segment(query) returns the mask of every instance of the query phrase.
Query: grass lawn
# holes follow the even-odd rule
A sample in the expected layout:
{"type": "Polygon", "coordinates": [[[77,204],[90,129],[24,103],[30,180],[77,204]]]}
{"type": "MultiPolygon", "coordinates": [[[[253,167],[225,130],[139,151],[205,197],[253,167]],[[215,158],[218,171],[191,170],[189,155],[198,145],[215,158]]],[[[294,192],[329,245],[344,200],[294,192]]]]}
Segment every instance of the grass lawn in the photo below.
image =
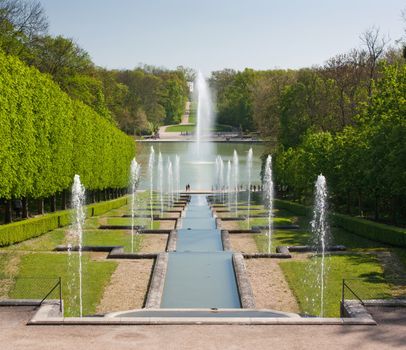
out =
{"type": "MultiPolygon", "coordinates": [[[[329,267],[326,276],[326,284],[324,304],[324,316],[329,317],[338,317],[341,297],[341,287],[343,278],[358,278],[362,279],[362,283],[359,281],[352,286],[360,297],[366,299],[391,297],[390,285],[385,281],[382,268],[376,256],[368,254],[350,254],[348,255],[342,255],[330,256],[326,258],[326,262],[329,267]]],[[[284,273],[289,285],[297,299],[301,312],[311,315],[320,315],[321,302],[320,301],[320,289],[317,282],[317,266],[321,259],[320,257],[313,257],[312,259],[300,261],[284,261],[279,263],[284,273]]],[[[346,298],[353,299],[354,297],[346,294],[346,298]]]]}
{"type": "MultiPolygon", "coordinates": [[[[9,298],[43,298],[55,283],[58,277],[62,277],[62,290],[65,307],[65,316],[74,316],[79,314],[78,293],[78,278],[72,278],[73,272],[77,272],[77,253],[73,253],[70,257],[66,254],[50,253],[33,253],[22,256],[16,282],[9,294],[9,298]]],[[[83,253],[83,314],[87,315],[95,313],[96,307],[102,296],[105,287],[108,283],[117,265],[115,261],[92,261],[87,253],[83,253]]],[[[58,294],[56,290],[49,298],[58,298],[58,294]]]]}
{"type": "Polygon", "coordinates": [[[196,127],[195,124],[191,124],[187,125],[176,125],[168,126],[165,131],[166,132],[194,132],[196,127]]]}
{"type": "MultiPolygon", "coordinates": [[[[196,128],[196,125],[189,120],[191,124],[181,125],[182,124],[168,126],[165,130],[165,132],[194,132],[196,128]]],[[[230,131],[233,129],[231,127],[227,125],[223,125],[219,124],[214,127],[212,131],[215,132],[225,132],[230,131]]]]}
{"type": "MultiPolygon", "coordinates": [[[[83,236],[84,245],[101,246],[123,246],[126,253],[127,252],[131,252],[131,235],[129,231],[123,230],[91,230],[85,232],[83,236]]],[[[143,235],[134,234],[134,252],[139,251],[142,243],[143,235]]]]}
{"type": "Polygon", "coordinates": [[[7,277],[6,274],[6,267],[10,257],[10,253],[8,253],[2,252],[0,255],[0,279],[3,278],[7,277]]]}
{"type": "Polygon", "coordinates": [[[62,229],[57,229],[44,234],[38,237],[27,240],[17,244],[12,245],[7,247],[3,247],[2,249],[11,251],[15,250],[28,251],[51,251],[58,245],[66,244],[65,239],[65,228],[60,228],[62,229]]]}
{"type": "MultiPolygon", "coordinates": [[[[274,252],[277,246],[305,245],[308,244],[310,237],[310,232],[295,230],[296,231],[282,230],[275,230],[272,234],[272,240],[271,251],[274,252]]],[[[256,243],[259,252],[267,252],[268,248],[268,238],[265,232],[262,234],[258,234],[254,235],[254,239],[256,243]]]]}

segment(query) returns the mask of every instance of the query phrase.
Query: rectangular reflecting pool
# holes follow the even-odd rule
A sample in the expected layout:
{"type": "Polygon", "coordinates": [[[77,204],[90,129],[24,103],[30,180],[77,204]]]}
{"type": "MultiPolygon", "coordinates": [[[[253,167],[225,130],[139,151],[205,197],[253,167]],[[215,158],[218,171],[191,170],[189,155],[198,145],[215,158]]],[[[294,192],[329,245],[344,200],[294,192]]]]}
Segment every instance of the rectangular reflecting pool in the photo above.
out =
{"type": "Polygon", "coordinates": [[[180,229],[176,231],[178,236],[177,241],[176,251],[179,252],[189,251],[212,252],[218,252],[223,250],[223,247],[221,239],[220,231],[215,229],[209,230],[199,230],[195,229],[191,230],[184,229],[180,229]]]}
{"type": "Polygon", "coordinates": [[[234,270],[232,262],[232,253],[224,252],[177,252],[175,253],[169,253],[168,265],[161,305],[161,308],[239,308],[241,307],[234,270]]]}
{"type": "Polygon", "coordinates": [[[204,195],[193,195],[182,219],[182,228],[177,230],[177,237],[176,252],[169,253],[168,263],[163,294],[160,308],[240,308],[241,306],[232,259],[232,253],[223,251],[220,230],[216,229],[215,220],[204,195]]]}

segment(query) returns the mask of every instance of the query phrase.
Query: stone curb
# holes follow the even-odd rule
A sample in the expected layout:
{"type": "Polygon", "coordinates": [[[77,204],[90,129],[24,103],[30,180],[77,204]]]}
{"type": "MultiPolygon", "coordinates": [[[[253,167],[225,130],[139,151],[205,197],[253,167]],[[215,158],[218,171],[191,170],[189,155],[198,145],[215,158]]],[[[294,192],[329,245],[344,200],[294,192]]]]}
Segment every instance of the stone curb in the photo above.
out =
{"type": "Polygon", "coordinates": [[[288,259],[292,258],[292,255],[287,253],[288,254],[284,253],[242,253],[244,258],[246,259],[265,258],[271,258],[284,259],[288,259]]]}
{"type": "Polygon", "coordinates": [[[226,230],[221,230],[221,239],[224,251],[232,251],[231,244],[228,231],[226,230]]]}
{"type": "Polygon", "coordinates": [[[150,287],[148,291],[146,303],[144,308],[160,308],[161,302],[164,286],[167,268],[168,262],[168,253],[159,253],[155,262],[153,273],[151,279],[151,283],[150,287]]]}
{"type": "Polygon", "coordinates": [[[244,217],[240,217],[240,216],[238,217],[221,217],[220,219],[223,221],[243,221],[247,219],[244,217]]]}
{"type": "MultiPolygon", "coordinates": [[[[299,230],[301,226],[297,225],[272,225],[272,228],[275,230],[299,230]]],[[[253,226],[252,229],[257,230],[268,230],[268,226],[266,225],[256,225],[258,226],[253,226]]]]}
{"type": "MultiPolygon", "coordinates": [[[[278,253],[286,253],[286,249],[289,252],[315,252],[315,251],[314,247],[310,246],[279,246],[275,248],[278,253]]],[[[345,251],[346,247],[342,245],[335,245],[337,246],[333,246],[327,247],[326,251],[332,252],[341,251],[345,251]]]]}
{"type": "Polygon", "coordinates": [[[229,230],[229,234],[260,234],[261,232],[260,230],[250,229],[237,229],[235,230],[229,230]]]}
{"type": "MultiPolygon", "coordinates": [[[[81,251],[100,252],[108,252],[107,259],[155,259],[159,253],[124,253],[123,246],[83,246],[81,251]]],[[[68,251],[68,247],[60,245],[55,248],[55,251],[68,251]]],[[[78,246],[71,247],[71,251],[78,251],[78,246]]]]}
{"type": "Polygon", "coordinates": [[[172,230],[169,234],[167,244],[166,251],[169,252],[174,252],[176,251],[177,241],[177,232],[176,230],[172,230]]]}
{"type": "Polygon", "coordinates": [[[342,317],[355,318],[368,319],[375,322],[370,314],[365,307],[360,301],[356,300],[345,300],[344,303],[340,302],[340,316],[342,317]]]}
{"type": "Polygon", "coordinates": [[[243,255],[240,253],[234,253],[232,258],[234,267],[237,284],[238,289],[240,297],[241,306],[245,309],[255,309],[255,302],[254,298],[253,293],[248,275],[246,271],[243,255]]]}
{"type": "Polygon", "coordinates": [[[149,317],[132,318],[128,317],[117,317],[113,318],[103,317],[98,318],[94,317],[71,318],[53,317],[45,318],[34,318],[28,322],[28,325],[312,325],[316,326],[325,325],[376,325],[376,321],[361,319],[329,318],[269,318],[237,317],[233,318],[227,317],[210,318],[198,317],[149,317]]]}

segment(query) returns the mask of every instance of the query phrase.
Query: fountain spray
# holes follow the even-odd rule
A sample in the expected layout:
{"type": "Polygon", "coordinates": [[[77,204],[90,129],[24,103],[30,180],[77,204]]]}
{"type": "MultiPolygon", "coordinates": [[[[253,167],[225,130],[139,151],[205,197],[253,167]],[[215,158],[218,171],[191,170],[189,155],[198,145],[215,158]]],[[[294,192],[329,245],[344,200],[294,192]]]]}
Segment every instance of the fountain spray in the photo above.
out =
{"type": "Polygon", "coordinates": [[[315,196],[313,212],[313,219],[311,222],[311,226],[313,237],[317,252],[321,254],[320,266],[318,279],[320,291],[320,317],[324,316],[324,300],[326,277],[325,255],[329,237],[329,233],[330,231],[327,219],[328,211],[328,203],[327,199],[328,195],[326,180],[324,176],[320,173],[315,184],[315,196]]]}
{"type": "Polygon", "coordinates": [[[268,209],[268,234],[267,232],[268,240],[268,253],[271,253],[271,248],[273,224],[273,219],[272,221],[273,213],[273,204],[274,192],[273,188],[272,169],[272,158],[269,154],[266,160],[265,171],[264,185],[265,195],[265,203],[268,209]]]}
{"type": "Polygon", "coordinates": [[[72,205],[74,216],[72,231],[74,235],[78,242],[78,259],[79,287],[79,308],[80,318],[83,314],[82,287],[82,251],[83,229],[84,224],[85,220],[85,212],[83,208],[85,204],[85,188],[81,183],[79,175],[75,175],[72,187],[72,205]]]}
{"type": "Polygon", "coordinates": [[[253,152],[252,148],[250,148],[247,155],[247,164],[248,184],[247,193],[248,191],[248,197],[247,202],[248,200],[247,218],[248,228],[250,228],[250,214],[251,194],[251,180],[252,168],[253,156],[253,152]]]}
{"type": "MultiPolygon", "coordinates": [[[[131,251],[133,254],[134,250],[134,239],[135,227],[134,223],[135,223],[136,201],[136,192],[139,181],[140,170],[140,166],[134,158],[131,162],[130,169],[130,176],[131,198],[131,251]]],[[[136,233],[138,234],[138,229],[136,233]]]]}
{"type": "Polygon", "coordinates": [[[148,169],[150,181],[150,220],[151,230],[153,227],[153,181],[154,169],[155,153],[154,148],[155,147],[151,146],[150,151],[148,166],[148,169]]]}
{"type": "Polygon", "coordinates": [[[163,207],[164,203],[163,205],[163,160],[161,152],[159,152],[158,159],[158,190],[160,194],[160,205],[161,217],[163,214],[164,209],[163,207]]]}
{"type": "Polygon", "coordinates": [[[235,213],[236,217],[238,213],[238,199],[239,187],[238,189],[239,183],[239,160],[238,155],[236,150],[234,150],[233,157],[233,184],[235,193],[234,197],[235,213]]]}

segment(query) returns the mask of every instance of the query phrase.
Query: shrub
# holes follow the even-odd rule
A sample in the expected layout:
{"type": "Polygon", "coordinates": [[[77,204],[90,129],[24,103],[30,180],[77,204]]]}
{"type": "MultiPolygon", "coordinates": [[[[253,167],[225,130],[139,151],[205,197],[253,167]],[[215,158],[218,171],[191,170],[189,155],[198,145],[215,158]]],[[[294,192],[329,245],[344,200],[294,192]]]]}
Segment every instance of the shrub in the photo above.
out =
{"type": "MultiPolygon", "coordinates": [[[[9,224],[0,226],[0,246],[6,246],[21,242],[41,235],[52,230],[71,224],[72,214],[71,210],[62,211],[43,215],[43,216],[9,224]]],[[[122,197],[114,200],[93,204],[86,207],[86,212],[88,217],[95,215],[100,215],[110,210],[121,207],[127,203],[127,197],[122,197]]]]}
{"type": "MultiPolygon", "coordinates": [[[[330,218],[333,224],[347,231],[372,240],[397,246],[406,247],[406,230],[388,225],[377,223],[363,219],[336,213],[330,213],[330,218]]],[[[310,216],[312,212],[311,208],[297,203],[280,200],[275,200],[275,206],[284,209],[301,216],[310,216]]]]}

